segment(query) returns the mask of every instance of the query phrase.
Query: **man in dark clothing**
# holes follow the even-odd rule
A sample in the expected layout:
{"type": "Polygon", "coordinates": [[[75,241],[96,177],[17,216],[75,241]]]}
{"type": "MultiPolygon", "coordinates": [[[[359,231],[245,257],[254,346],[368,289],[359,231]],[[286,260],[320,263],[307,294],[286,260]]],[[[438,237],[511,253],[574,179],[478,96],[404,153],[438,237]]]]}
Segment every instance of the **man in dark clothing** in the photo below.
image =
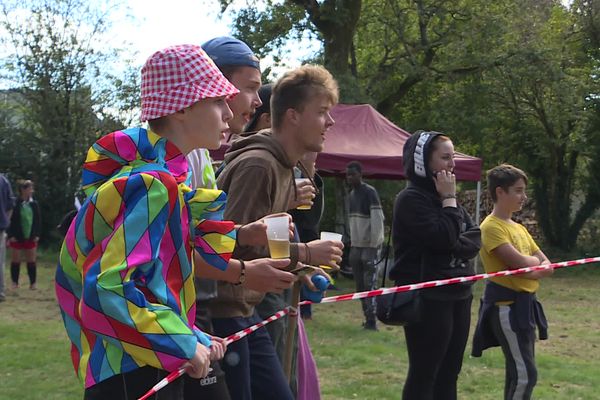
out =
{"type": "Polygon", "coordinates": [[[6,246],[5,232],[9,225],[12,212],[15,200],[10,183],[6,177],[2,174],[0,174],[0,302],[5,301],[4,284],[4,269],[6,246]]]}
{"type": "MultiPolygon", "coordinates": [[[[316,161],[317,153],[310,152],[305,155],[301,161],[306,168],[306,172],[298,171],[300,174],[299,178],[310,178],[315,187],[315,196],[313,200],[313,205],[309,208],[305,208],[299,207],[290,211],[297,229],[299,241],[304,242],[315,240],[320,238],[320,223],[324,209],[324,183],[322,178],[316,171],[316,161]]],[[[301,307],[300,311],[302,319],[312,319],[312,308],[310,303],[301,307]]],[[[302,301],[308,299],[301,297],[302,301]]]]}
{"type": "MultiPolygon", "coordinates": [[[[349,259],[350,265],[352,269],[357,291],[366,291],[375,289],[377,274],[376,265],[377,251],[383,242],[384,232],[384,216],[377,191],[371,186],[362,181],[362,165],[354,160],[346,166],[346,180],[351,189],[349,196],[349,210],[348,219],[350,230],[350,239],[351,245],[349,259]]],[[[365,329],[377,331],[374,298],[361,299],[365,321],[363,325],[365,329]]]]}

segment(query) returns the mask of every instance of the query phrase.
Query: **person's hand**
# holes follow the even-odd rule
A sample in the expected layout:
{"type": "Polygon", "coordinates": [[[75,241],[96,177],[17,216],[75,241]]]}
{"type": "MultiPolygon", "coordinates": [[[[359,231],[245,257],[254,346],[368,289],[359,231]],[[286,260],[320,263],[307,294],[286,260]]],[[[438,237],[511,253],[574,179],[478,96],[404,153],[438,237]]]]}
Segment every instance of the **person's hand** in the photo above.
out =
{"type": "Polygon", "coordinates": [[[243,225],[238,230],[237,234],[239,243],[244,246],[267,246],[268,244],[266,230],[267,232],[267,226],[264,220],[267,218],[272,217],[288,216],[289,220],[289,225],[290,239],[292,239],[294,235],[294,224],[291,215],[284,213],[278,213],[269,215],[254,222],[243,225]]]}
{"type": "Polygon", "coordinates": [[[520,276],[529,279],[533,279],[537,280],[551,276],[554,272],[554,269],[547,269],[545,270],[540,270],[527,273],[519,275],[520,276]]]}
{"type": "Polygon", "coordinates": [[[197,342],[196,346],[196,350],[193,358],[184,364],[187,374],[193,378],[199,379],[207,376],[209,372],[210,360],[210,352],[209,348],[197,342]]]}
{"type": "Polygon", "coordinates": [[[434,174],[433,178],[436,189],[441,198],[450,197],[456,197],[456,179],[454,173],[450,171],[442,170],[434,174]]]}
{"type": "MultiPolygon", "coordinates": [[[[538,275],[538,279],[544,278],[553,275],[554,271],[553,267],[548,269],[536,271],[534,273],[538,275]]],[[[542,265],[548,265],[552,263],[548,260],[544,260],[539,264],[542,265]]]]}
{"type": "Polygon", "coordinates": [[[344,245],[341,241],[327,240],[315,240],[308,243],[307,244],[310,254],[309,258],[305,253],[305,257],[311,260],[305,259],[305,261],[315,265],[328,265],[336,269],[339,269],[339,263],[341,263],[344,245]]]}
{"type": "Polygon", "coordinates": [[[290,259],[277,259],[263,258],[249,261],[245,261],[245,281],[244,285],[246,288],[261,292],[271,292],[280,293],[285,289],[290,288],[296,280],[296,276],[292,273],[280,270],[287,267],[290,263],[290,259]]]}
{"type": "Polygon", "coordinates": [[[288,205],[288,209],[295,209],[300,206],[305,206],[312,207],[314,199],[316,195],[316,191],[310,180],[311,179],[298,179],[295,181],[296,187],[296,198],[290,200],[290,204],[288,205]]]}
{"type": "Polygon", "coordinates": [[[328,274],[322,269],[318,267],[312,267],[312,272],[306,274],[302,274],[299,278],[302,284],[304,284],[309,290],[314,291],[319,291],[312,281],[312,277],[315,275],[321,275],[325,277],[329,282],[333,281],[332,277],[328,274]]]}
{"type": "Polygon", "coordinates": [[[227,350],[227,344],[224,338],[219,337],[215,336],[211,336],[210,359],[212,361],[216,361],[222,359],[227,350]]]}

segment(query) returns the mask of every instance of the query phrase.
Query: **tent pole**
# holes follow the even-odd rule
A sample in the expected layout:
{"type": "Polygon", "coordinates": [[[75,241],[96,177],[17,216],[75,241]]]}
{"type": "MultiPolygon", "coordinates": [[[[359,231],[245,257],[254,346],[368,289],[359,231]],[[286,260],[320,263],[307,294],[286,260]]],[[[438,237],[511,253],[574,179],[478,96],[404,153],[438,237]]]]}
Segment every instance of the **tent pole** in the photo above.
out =
{"type": "Polygon", "coordinates": [[[481,181],[477,182],[476,198],[476,202],[475,221],[476,225],[479,225],[480,221],[480,211],[481,191],[481,181]]]}

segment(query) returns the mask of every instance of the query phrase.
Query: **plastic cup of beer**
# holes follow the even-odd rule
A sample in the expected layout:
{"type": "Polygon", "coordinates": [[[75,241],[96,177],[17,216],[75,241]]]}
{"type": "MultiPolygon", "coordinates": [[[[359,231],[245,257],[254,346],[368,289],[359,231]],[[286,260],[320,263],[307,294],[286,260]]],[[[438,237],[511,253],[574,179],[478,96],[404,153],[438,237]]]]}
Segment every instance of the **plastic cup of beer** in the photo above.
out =
{"type": "Polygon", "coordinates": [[[289,218],[286,216],[275,217],[265,218],[264,220],[267,225],[267,236],[269,249],[271,258],[277,259],[290,257],[289,223],[289,218]]]}
{"type": "MultiPolygon", "coordinates": [[[[309,178],[295,178],[295,184],[297,188],[311,183],[309,178]]],[[[298,210],[310,210],[312,206],[309,204],[305,204],[307,205],[300,205],[295,208],[298,210]]]]}
{"type": "MultiPolygon", "coordinates": [[[[342,241],[342,234],[331,232],[324,231],[320,233],[320,238],[321,240],[325,240],[342,241]]],[[[328,269],[332,269],[332,267],[327,265],[320,265],[321,268],[328,269]]]]}

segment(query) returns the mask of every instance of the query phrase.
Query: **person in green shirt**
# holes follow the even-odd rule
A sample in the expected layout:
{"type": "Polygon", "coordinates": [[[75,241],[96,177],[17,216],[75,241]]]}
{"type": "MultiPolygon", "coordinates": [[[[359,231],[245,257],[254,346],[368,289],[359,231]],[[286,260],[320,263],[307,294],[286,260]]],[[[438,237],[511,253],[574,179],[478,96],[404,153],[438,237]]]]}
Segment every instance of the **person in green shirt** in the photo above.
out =
{"type": "Polygon", "coordinates": [[[41,225],[41,216],[39,206],[32,196],[34,192],[34,183],[30,180],[18,181],[18,190],[19,194],[14,211],[11,217],[11,222],[7,232],[8,242],[8,247],[12,248],[11,263],[11,272],[12,288],[16,290],[19,286],[20,267],[21,259],[25,259],[30,283],[30,289],[36,290],[36,268],[37,246],[40,235],[41,225]]]}

